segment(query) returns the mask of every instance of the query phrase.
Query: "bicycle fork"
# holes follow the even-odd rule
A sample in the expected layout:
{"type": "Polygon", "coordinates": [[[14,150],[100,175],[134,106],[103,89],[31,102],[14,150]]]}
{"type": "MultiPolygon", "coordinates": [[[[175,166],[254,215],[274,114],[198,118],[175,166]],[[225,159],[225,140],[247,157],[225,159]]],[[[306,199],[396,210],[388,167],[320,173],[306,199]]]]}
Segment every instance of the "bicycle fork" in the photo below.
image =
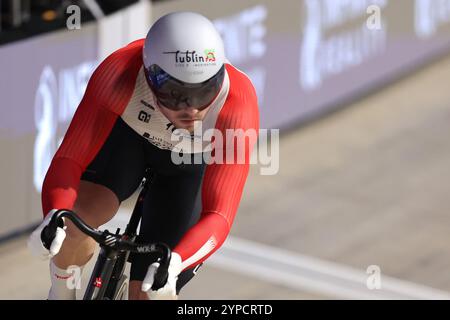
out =
{"type": "Polygon", "coordinates": [[[99,255],[90,279],[84,296],[84,300],[96,300],[105,298],[106,289],[108,288],[111,276],[115,265],[117,260],[117,253],[112,250],[108,248],[101,248],[99,255]]]}

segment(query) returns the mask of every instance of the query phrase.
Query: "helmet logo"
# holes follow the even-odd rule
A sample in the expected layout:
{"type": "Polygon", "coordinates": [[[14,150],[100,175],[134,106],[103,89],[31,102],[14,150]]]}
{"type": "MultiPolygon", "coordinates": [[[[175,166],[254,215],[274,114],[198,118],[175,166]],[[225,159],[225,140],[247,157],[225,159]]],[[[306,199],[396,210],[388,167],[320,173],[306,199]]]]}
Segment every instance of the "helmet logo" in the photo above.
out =
{"type": "Polygon", "coordinates": [[[179,50],[175,51],[166,51],[162,54],[170,54],[174,56],[174,61],[177,65],[182,67],[187,66],[192,63],[195,66],[203,66],[216,65],[215,49],[205,49],[203,55],[198,54],[195,50],[191,51],[190,50],[182,51],[179,50]]]}
{"type": "Polygon", "coordinates": [[[205,61],[208,62],[215,62],[216,60],[214,52],[214,49],[205,49],[205,61]]]}

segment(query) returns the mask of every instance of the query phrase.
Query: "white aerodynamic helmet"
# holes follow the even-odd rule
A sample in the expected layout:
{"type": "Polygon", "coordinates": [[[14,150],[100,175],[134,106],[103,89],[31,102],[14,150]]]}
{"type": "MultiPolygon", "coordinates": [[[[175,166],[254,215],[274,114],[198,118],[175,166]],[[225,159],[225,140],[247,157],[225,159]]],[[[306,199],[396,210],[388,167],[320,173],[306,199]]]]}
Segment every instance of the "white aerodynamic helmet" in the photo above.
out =
{"type": "Polygon", "coordinates": [[[156,21],[148,32],[143,49],[143,61],[148,82],[159,103],[168,108],[175,110],[179,110],[186,107],[205,108],[212,102],[219,92],[223,83],[225,72],[225,56],[223,42],[220,35],[210,20],[200,14],[192,12],[175,12],[163,16],[156,21]]]}

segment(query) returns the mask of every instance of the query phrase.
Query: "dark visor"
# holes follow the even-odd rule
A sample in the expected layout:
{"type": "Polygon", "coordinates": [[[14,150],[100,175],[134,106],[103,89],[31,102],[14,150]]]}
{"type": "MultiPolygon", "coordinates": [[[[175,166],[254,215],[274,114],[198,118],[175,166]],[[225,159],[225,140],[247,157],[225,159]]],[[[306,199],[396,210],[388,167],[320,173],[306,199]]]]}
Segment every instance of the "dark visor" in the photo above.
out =
{"type": "Polygon", "coordinates": [[[184,108],[191,107],[201,110],[209,106],[219,93],[223,83],[225,72],[225,66],[223,65],[219,71],[211,78],[203,82],[195,84],[187,83],[181,81],[171,76],[158,66],[155,64],[146,69],[147,79],[152,90],[156,96],[160,104],[172,110],[180,110],[184,108]]]}

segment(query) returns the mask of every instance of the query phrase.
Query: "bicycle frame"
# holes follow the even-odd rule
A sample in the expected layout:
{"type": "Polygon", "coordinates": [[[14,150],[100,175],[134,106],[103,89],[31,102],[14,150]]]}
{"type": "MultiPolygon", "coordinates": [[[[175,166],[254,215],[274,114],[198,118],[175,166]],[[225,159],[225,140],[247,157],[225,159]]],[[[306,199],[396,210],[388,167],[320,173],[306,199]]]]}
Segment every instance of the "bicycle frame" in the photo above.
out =
{"type": "MultiPolygon", "coordinates": [[[[126,264],[129,258],[130,251],[120,252],[108,246],[100,244],[101,249],[84,295],[83,300],[92,300],[113,299],[118,284],[124,272],[126,264]]],[[[145,197],[152,179],[152,172],[147,168],[139,195],[128,224],[122,238],[123,239],[134,241],[137,235],[137,228],[142,217],[143,206],[145,197]]],[[[115,232],[119,235],[120,228],[115,232]]]]}

